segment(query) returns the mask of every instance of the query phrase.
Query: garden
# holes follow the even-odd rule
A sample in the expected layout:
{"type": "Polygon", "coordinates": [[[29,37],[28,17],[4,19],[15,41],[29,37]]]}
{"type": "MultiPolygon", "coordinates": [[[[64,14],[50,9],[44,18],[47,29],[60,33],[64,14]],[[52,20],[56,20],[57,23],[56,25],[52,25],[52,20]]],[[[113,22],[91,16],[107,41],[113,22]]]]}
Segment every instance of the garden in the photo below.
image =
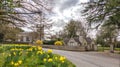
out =
{"type": "Polygon", "coordinates": [[[69,61],[69,59],[68,61],[66,57],[55,54],[53,54],[51,49],[49,49],[46,51],[43,50],[41,46],[36,46],[21,44],[8,44],[6,45],[1,45],[0,48],[0,67],[74,67],[76,66],[69,61]]]}

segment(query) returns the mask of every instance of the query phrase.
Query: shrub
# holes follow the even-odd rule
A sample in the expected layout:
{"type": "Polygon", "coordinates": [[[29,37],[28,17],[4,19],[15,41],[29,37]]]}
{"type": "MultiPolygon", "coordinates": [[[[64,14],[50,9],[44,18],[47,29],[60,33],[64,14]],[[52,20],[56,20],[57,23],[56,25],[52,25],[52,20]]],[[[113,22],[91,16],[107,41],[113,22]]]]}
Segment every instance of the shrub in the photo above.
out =
{"type": "Polygon", "coordinates": [[[57,41],[53,44],[59,46],[63,45],[63,42],[61,41],[57,41]]]}
{"type": "Polygon", "coordinates": [[[37,40],[36,43],[38,45],[42,45],[43,43],[43,41],[41,40],[37,40]]]}
{"type": "Polygon", "coordinates": [[[44,44],[50,45],[54,45],[55,41],[56,40],[51,40],[49,41],[44,41],[44,44]]]}

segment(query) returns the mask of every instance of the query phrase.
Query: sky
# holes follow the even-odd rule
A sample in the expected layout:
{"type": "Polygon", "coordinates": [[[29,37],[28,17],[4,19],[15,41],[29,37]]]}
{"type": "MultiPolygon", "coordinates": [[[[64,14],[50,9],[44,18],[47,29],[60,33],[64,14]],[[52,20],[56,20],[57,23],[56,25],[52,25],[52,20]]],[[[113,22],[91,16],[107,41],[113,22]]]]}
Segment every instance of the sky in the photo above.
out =
{"type": "Polygon", "coordinates": [[[55,23],[52,25],[54,25],[52,29],[56,31],[57,33],[59,30],[63,30],[62,29],[68,21],[72,19],[84,21],[81,16],[80,11],[82,8],[80,4],[80,3],[87,2],[87,0],[54,0],[54,4],[55,2],[53,10],[54,14],[55,13],[52,17],[51,15],[51,19],[54,21],[51,21],[55,23]],[[55,30],[56,29],[58,30],[55,30]]]}
{"type": "MultiPolygon", "coordinates": [[[[72,19],[81,21],[83,25],[87,22],[85,21],[87,20],[83,19],[83,15],[82,17],[80,12],[83,8],[84,10],[83,5],[80,4],[83,3],[88,2],[88,0],[53,0],[53,6],[52,4],[53,9],[52,10],[53,14],[51,14],[47,17],[49,17],[49,19],[53,20],[50,22],[53,22],[53,27],[51,29],[50,34],[56,34],[54,33],[58,32],[63,29],[63,27],[67,24],[65,23],[69,23],[67,22],[72,19]]],[[[89,33],[92,33],[88,35],[90,36],[95,36],[95,32],[96,34],[95,30],[93,30],[89,33]]],[[[28,29],[24,28],[25,31],[31,31],[28,29]]]]}
{"type": "MultiPolygon", "coordinates": [[[[52,10],[53,14],[49,15],[49,19],[53,20],[50,22],[54,22],[53,23],[52,31],[53,29],[56,33],[57,32],[60,30],[62,30],[62,29],[68,21],[72,19],[79,20],[84,22],[86,21],[82,18],[80,13],[81,9],[83,9],[80,4],[80,3],[84,3],[88,1],[89,0],[53,0],[53,9],[52,10]]],[[[25,28],[23,29],[26,31],[31,31],[25,28]]]]}
{"type": "MultiPolygon", "coordinates": [[[[53,10],[54,13],[56,13],[51,16],[52,22],[54,22],[52,29],[53,31],[54,29],[54,32],[50,32],[54,34],[56,32],[58,32],[63,29],[63,28],[66,24],[66,23],[70,22],[68,21],[72,19],[81,21],[84,26],[85,26],[86,21],[87,22],[85,18],[84,19],[81,13],[81,10],[85,9],[84,8],[82,4],[81,6],[81,3],[85,3],[89,1],[90,0],[54,0],[55,5],[54,3],[53,7],[54,5],[53,10]]],[[[92,30],[88,32],[91,33],[87,35],[90,36],[92,36],[90,37],[95,38],[96,32],[96,30],[92,30]]]]}
{"type": "MultiPolygon", "coordinates": [[[[54,0],[53,10],[51,10],[55,13],[51,15],[50,14],[50,19],[52,19],[51,23],[52,21],[53,23],[53,27],[51,28],[52,32],[50,30],[50,34],[55,34],[55,33],[60,31],[63,30],[63,29],[66,24],[67,23],[72,19],[81,21],[83,25],[86,23],[86,20],[82,18],[84,17],[81,16],[81,10],[83,9],[83,5],[80,4],[83,3],[88,2],[88,0],[54,0]]],[[[89,35],[87,36],[91,36],[91,34],[94,38],[96,32],[94,31],[90,31],[93,32],[89,35]]]]}

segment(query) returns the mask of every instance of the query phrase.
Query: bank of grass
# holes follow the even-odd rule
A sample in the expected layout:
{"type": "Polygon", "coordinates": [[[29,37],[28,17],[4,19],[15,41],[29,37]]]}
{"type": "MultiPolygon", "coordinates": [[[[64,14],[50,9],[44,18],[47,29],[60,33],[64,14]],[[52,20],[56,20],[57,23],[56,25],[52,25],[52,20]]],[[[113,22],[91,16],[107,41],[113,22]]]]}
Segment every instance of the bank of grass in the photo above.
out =
{"type": "Polygon", "coordinates": [[[73,63],[66,59],[65,57],[58,55],[52,53],[52,50],[50,50],[46,51],[46,52],[42,50],[42,48],[38,46],[18,45],[6,45],[4,46],[0,46],[0,67],[16,67],[14,66],[19,67],[27,67],[25,66],[32,67],[76,67],[73,63]]]}
{"type": "MultiPolygon", "coordinates": [[[[109,51],[110,49],[110,47],[98,47],[98,51],[102,52],[105,51],[109,51]]],[[[114,48],[115,53],[120,54],[120,48],[114,48]]]]}

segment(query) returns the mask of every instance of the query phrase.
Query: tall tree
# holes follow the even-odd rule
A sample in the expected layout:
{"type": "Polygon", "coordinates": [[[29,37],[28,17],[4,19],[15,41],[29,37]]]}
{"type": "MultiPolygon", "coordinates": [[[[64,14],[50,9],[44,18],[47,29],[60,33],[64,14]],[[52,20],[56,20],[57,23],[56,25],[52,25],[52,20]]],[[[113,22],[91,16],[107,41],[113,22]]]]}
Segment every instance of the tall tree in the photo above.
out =
{"type": "MultiPolygon", "coordinates": [[[[105,33],[105,34],[109,39],[109,41],[112,42],[113,37],[110,37],[115,34],[117,34],[112,32],[117,30],[118,33],[120,30],[120,18],[119,20],[120,16],[120,3],[119,5],[120,1],[120,0],[98,0],[96,1],[95,1],[87,3],[86,7],[85,8],[83,11],[84,15],[85,15],[87,20],[90,25],[92,24],[96,24],[97,25],[96,28],[100,27],[104,27],[105,28],[101,28],[108,32],[105,33]]],[[[111,47],[111,50],[113,50],[113,44],[111,47]]],[[[109,44],[111,45],[112,43],[109,44]]]]}
{"type": "Polygon", "coordinates": [[[73,37],[77,36],[76,31],[77,33],[77,23],[79,23],[73,20],[68,21],[70,22],[65,26],[66,33],[67,31],[67,36],[71,38],[72,37],[73,37]]]}
{"type": "Polygon", "coordinates": [[[120,1],[120,0],[97,0],[99,1],[95,1],[87,3],[87,4],[84,10],[83,11],[84,15],[88,16],[86,17],[88,21],[90,24],[94,23],[98,23],[98,25],[102,25],[102,23],[106,23],[106,25],[116,25],[118,29],[119,27],[120,29],[120,18],[119,20],[120,16],[120,3],[119,5],[120,1]],[[102,22],[104,21],[108,21],[111,20],[111,22],[102,22]]]}

